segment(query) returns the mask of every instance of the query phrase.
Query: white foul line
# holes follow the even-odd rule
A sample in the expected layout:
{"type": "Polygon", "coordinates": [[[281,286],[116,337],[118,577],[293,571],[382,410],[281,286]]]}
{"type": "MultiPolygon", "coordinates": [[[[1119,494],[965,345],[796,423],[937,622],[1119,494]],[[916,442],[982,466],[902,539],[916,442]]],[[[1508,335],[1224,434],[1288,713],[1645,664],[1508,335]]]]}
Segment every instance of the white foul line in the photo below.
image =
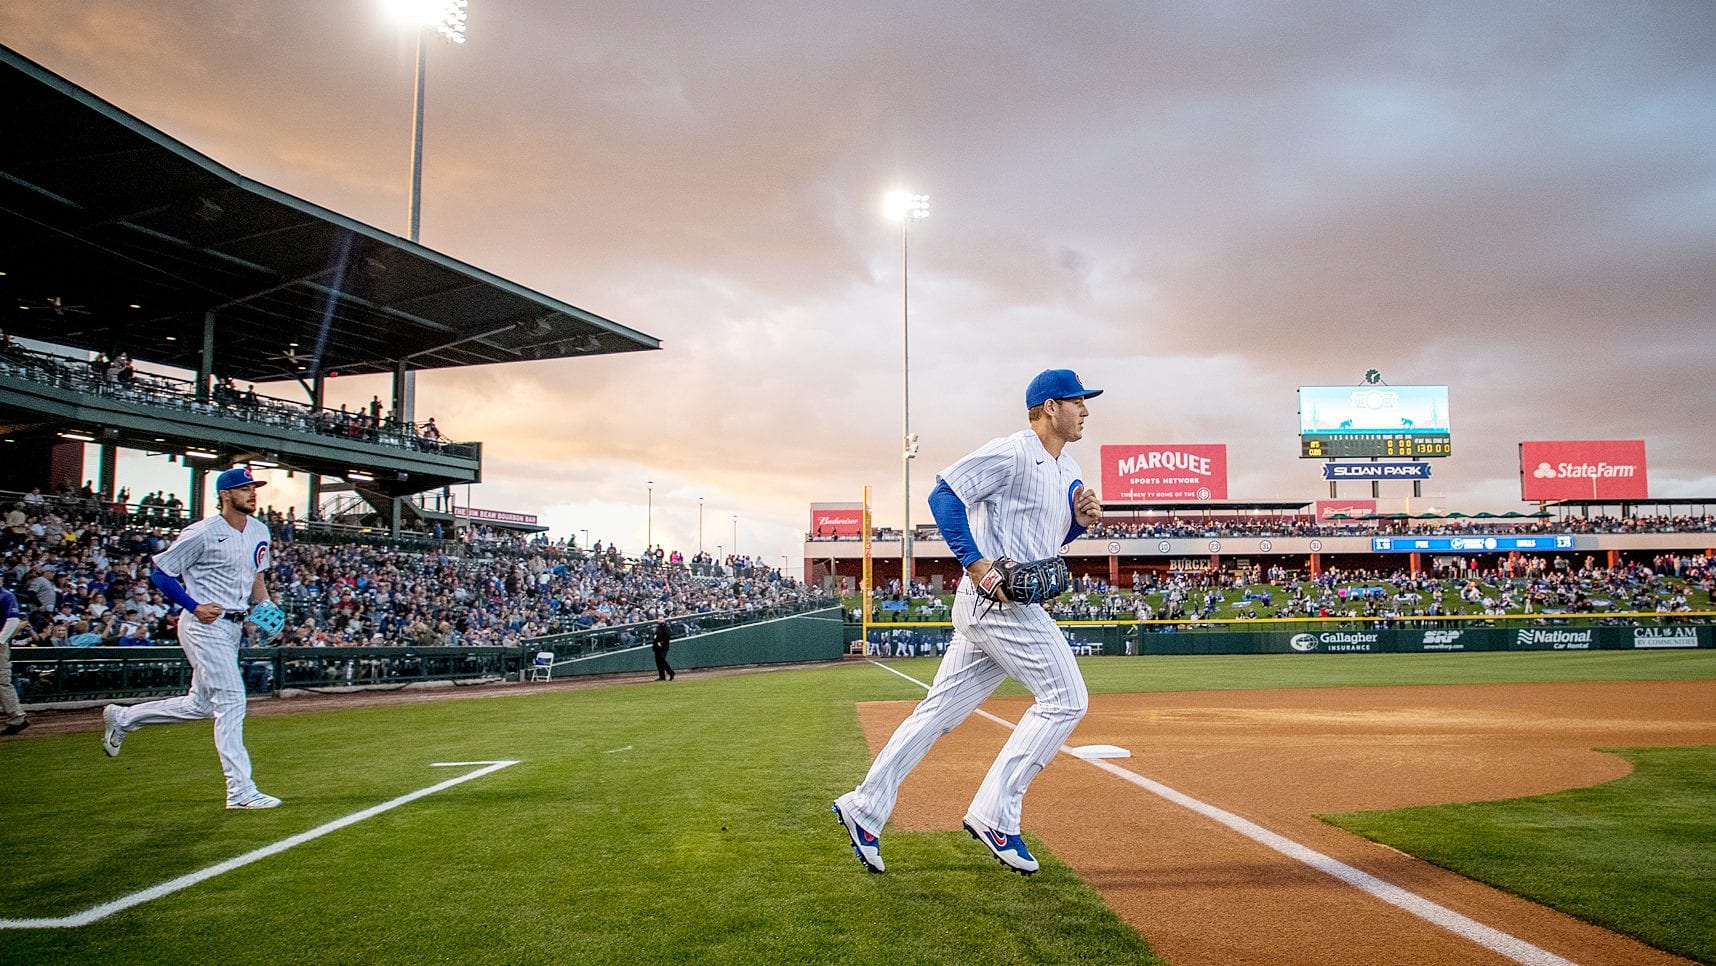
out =
{"type": "MultiPolygon", "coordinates": [[[[1059,751],[1213,820],[1258,843],[1334,877],[1377,898],[1525,966],[1577,966],[1573,962],[1513,936],[1493,928],[1298,843],[1239,816],[1106,761],[1079,758],[1064,744],[1059,751]]],[[[885,664],[869,662],[928,690],[930,686],[885,664]]],[[[1016,725],[979,708],[976,713],[1011,730],[1016,725]]]]}
{"type": "Polygon", "coordinates": [[[25,919],[0,919],[0,929],[72,928],[85,926],[128,908],[160,898],[224,873],[255,862],[427,796],[519,763],[518,760],[483,761],[434,763],[431,767],[487,766],[477,770],[404,795],[217,864],[66,917],[25,919]]]}

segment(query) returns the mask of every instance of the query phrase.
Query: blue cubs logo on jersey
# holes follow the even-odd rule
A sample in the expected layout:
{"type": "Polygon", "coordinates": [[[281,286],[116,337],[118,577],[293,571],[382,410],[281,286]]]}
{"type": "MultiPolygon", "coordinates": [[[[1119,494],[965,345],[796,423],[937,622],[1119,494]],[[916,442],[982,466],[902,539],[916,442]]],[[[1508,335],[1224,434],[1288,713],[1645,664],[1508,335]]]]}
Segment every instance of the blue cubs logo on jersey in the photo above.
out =
{"type": "Polygon", "coordinates": [[[267,541],[262,541],[257,544],[254,553],[254,566],[259,572],[267,567],[268,555],[270,546],[267,541]]]}

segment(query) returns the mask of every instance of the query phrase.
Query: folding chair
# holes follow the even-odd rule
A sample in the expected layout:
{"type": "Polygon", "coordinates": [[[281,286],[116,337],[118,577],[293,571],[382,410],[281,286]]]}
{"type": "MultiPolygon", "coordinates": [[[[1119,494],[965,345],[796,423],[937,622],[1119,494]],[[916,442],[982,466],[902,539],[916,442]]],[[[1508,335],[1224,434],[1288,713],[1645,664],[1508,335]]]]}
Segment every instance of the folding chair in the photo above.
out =
{"type": "Polygon", "coordinates": [[[550,681],[555,654],[551,651],[538,651],[535,656],[530,672],[529,681],[550,681]]]}

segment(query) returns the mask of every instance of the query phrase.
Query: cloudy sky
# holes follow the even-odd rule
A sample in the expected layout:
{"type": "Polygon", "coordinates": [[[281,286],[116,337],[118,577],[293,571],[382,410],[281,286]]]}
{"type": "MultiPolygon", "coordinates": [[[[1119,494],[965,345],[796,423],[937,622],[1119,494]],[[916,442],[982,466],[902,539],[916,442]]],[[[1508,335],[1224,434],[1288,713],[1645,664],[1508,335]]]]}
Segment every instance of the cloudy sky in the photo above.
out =
{"type": "MultiPolygon", "coordinates": [[[[705,497],[704,544],[755,553],[798,561],[809,502],[854,500],[871,483],[883,523],[900,518],[900,236],[879,205],[894,186],[930,194],[933,214],[910,230],[915,521],[934,471],[990,437],[1023,427],[1022,387],[1038,369],[1066,365],[1102,389],[1076,454],[1092,476],[1101,443],[1226,442],[1233,498],[1310,499],[1328,495],[1316,461],[1298,461],[1296,386],[1355,383],[1371,367],[1394,385],[1448,384],[1455,446],[1425,490],[1466,511],[1520,509],[1516,444],[1525,439],[1645,438],[1653,496],[1716,496],[1716,2],[1481,2],[731,3],[471,0],[469,44],[430,49],[422,242],[664,340],[664,352],[422,375],[418,406],[458,438],[485,440],[488,463],[476,505],[541,514],[556,528],[643,546],[649,479],[656,540],[695,550],[698,496],[705,497]]],[[[388,19],[382,0],[10,0],[0,8],[0,41],[250,177],[391,231],[405,233],[415,33],[388,19]]],[[[336,398],[367,400],[379,382],[351,379],[336,398]]]]}

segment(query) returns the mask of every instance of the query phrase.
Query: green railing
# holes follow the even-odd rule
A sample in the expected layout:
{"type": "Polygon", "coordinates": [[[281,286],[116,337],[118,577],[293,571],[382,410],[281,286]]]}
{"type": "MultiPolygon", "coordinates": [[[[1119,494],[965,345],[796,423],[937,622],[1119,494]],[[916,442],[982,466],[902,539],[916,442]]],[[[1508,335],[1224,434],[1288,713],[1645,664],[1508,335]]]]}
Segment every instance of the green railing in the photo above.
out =
{"type": "MultiPolygon", "coordinates": [[[[253,648],[240,651],[239,663],[249,694],[272,694],[288,689],[338,689],[369,686],[396,686],[433,681],[468,681],[524,678],[539,651],[555,652],[556,676],[643,670],[653,665],[648,648],[654,633],[654,622],[536,638],[512,647],[455,647],[253,648]]],[[[13,673],[23,702],[33,705],[86,702],[184,693],[191,684],[191,667],[179,647],[16,648],[12,650],[13,673]]],[[[840,653],[838,612],[826,601],[756,611],[728,612],[672,620],[675,665],[714,666],[837,659],[840,653]]]]}

